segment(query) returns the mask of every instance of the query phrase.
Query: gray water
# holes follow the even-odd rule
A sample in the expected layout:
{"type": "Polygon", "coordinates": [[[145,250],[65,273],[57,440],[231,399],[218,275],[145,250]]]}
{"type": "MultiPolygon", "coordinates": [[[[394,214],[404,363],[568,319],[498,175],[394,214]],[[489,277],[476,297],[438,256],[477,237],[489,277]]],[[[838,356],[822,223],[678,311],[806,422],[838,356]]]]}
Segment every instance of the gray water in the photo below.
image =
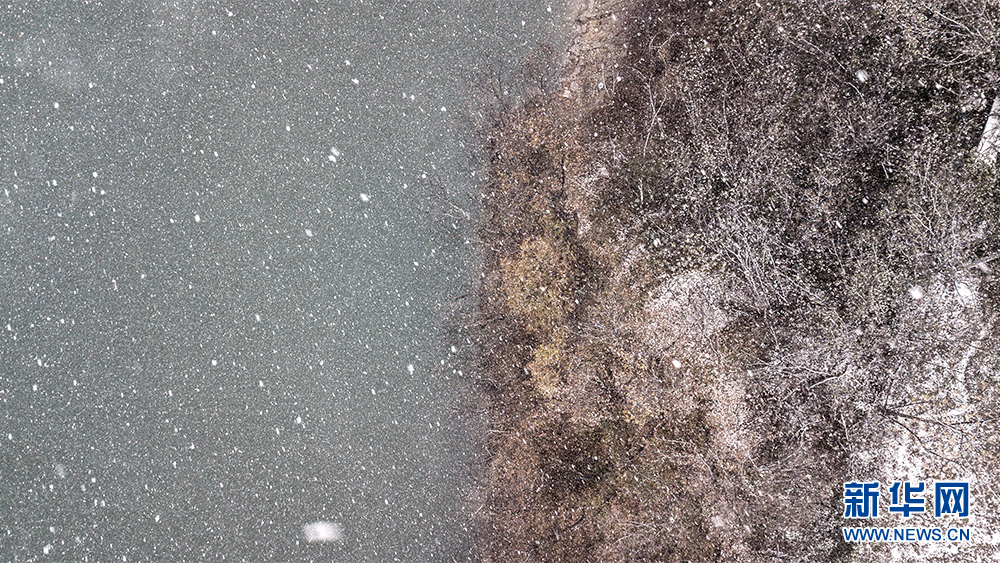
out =
{"type": "Polygon", "coordinates": [[[0,13],[0,529],[0,561],[449,561],[469,558],[470,480],[477,461],[474,430],[460,414],[469,374],[460,374],[466,341],[444,327],[476,271],[470,221],[428,201],[427,192],[442,191],[466,209],[476,180],[468,146],[470,82],[482,60],[513,62],[562,28],[562,17],[545,3],[466,0],[246,2],[170,0],[144,2],[42,2],[4,7],[0,13]],[[318,520],[342,525],[343,541],[306,543],[302,526],[318,520]]]}

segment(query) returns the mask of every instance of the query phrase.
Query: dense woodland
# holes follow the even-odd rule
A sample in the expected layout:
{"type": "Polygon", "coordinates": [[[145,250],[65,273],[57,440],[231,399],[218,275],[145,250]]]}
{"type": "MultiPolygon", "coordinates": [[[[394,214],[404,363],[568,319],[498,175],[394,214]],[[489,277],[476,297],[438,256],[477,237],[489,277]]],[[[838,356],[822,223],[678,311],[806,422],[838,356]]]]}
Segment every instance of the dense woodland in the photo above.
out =
{"type": "Polygon", "coordinates": [[[995,1],[875,1],[661,0],[638,2],[591,2],[575,45],[591,46],[602,58],[570,56],[559,79],[547,63],[559,54],[542,46],[516,70],[487,72],[482,91],[495,94],[481,126],[486,172],[479,214],[483,272],[474,319],[479,349],[478,381],[487,394],[490,425],[478,523],[480,556],[484,561],[844,561],[878,559],[886,552],[842,541],[844,481],[878,477],[898,460],[889,451],[900,440],[935,471],[971,477],[982,507],[996,500],[998,391],[995,318],[1000,290],[1000,189],[995,168],[976,151],[1000,82],[1000,9],[995,1]]]}

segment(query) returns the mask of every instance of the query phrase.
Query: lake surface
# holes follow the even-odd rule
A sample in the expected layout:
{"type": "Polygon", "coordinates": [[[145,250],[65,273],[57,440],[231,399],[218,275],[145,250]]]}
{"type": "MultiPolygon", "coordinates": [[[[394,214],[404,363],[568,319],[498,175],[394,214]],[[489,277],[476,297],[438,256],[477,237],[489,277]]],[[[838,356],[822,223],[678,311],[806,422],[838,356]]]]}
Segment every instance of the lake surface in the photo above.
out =
{"type": "Polygon", "coordinates": [[[469,558],[470,479],[478,459],[473,427],[463,422],[460,405],[469,388],[464,341],[443,328],[476,271],[470,221],[427,195],[442,192],[467,209],[476,180],[469,147],[469,84],[483,60],[517,61],[537,44],[563,34],[564,16],[547,3],[471,1],[221,2],[174,0],[162,2],[43,2],[18,4],[0,16],[0,561],[451,561],[469,558]],[[302,526],[318,520],[342,525],[343,542],[306,543],[302,526]]]}

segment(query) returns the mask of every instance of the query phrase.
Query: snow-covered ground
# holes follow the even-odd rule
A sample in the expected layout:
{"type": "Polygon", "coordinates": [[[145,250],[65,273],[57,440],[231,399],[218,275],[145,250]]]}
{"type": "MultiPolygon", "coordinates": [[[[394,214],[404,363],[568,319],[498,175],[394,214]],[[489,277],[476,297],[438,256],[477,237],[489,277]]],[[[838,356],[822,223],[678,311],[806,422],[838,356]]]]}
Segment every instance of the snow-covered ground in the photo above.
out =
{"type": "Polygon", "coordinates": [[[996,313],[985,307],[975,278],[939,279],[926,286],[917,300],[912,289],[910,307],[905,311],[907,332],[897,335],[893,346],[916,362],[904,362],[893,376],[893,389],[886,405],[888,419],[892,421],[882,443],[871,445],[879,473],[865,477],[883,483],[880,516],[869,525],[883,527],[971,528],[971,542],[921,542],[878,544],[856,544],[854,561],[898,561],[902,562],[955,561],[981,562],[1000,561],[1000,496],[996,487],[1000,461],[996,406],[997,340],[995,330],[996,313]],[[939,481],[969,481],[970,513],[968,519],[949,516],[935,518],[933,508],[933,483],[939,481]],[[896,481],[925,482],[926,512],[906,517],[888,513],[889,487],[896,481]]]}

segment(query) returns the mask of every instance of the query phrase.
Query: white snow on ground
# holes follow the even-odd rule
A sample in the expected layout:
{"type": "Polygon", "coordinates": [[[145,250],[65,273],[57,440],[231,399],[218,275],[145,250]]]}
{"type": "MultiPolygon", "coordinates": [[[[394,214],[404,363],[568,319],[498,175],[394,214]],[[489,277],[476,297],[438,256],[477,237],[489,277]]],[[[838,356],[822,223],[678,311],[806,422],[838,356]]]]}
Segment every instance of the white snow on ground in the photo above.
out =
{"type": "Polygon", "coordinates": [[[711,360],[711,353],[706,353],[702,343],[724,327],[731,319],[719,306],[720,297],[723,293],[720,281],[700,271],[692,271],[666,280],[654,293],[648,307],[650,321],[643,335],[646,342],[653,348],[675,357],[671,361],[674,366],[679,368],[682,359],[693,360],[699,359],[707,361],[711,360]]]}
{"type": "Polygon", "coordinates": [[[692,412],[697,408],[693,396],[711,395],[711,405],[706,414],[706,423],[710,427],[714,450],[728,459],[750,460],[759,438],[746,424],[751,416],[745,401],[746,392],[741,371],[729,370],[715,353],[717,346],[713,344],[720,332],[733,318],[719,306],[723,297],[737,294],[719,278],[701,271],[691,271],[665,279],[652,293],[646,307],[647,321],[639,333],[646,348],[662,355],[664,362],[662,379],[628,386],[626,397],[633,415],[640,421],[652,411],[662,410],[655,405],[668,405],[675,413],[692,412]],[[708,369],[704,366],[715,366],[719,369],[708,369]],[[657,381],[670,381],[666,386],[657,381]]]}
{"type": "Polygon", "coordinates": [[[958,295],[962,298],[967,299],[972,297],[972,291],[968,285],[962,282],[957,282],[955,286],[958,295]]]}
{"type": "Polygon", "coordinates": [[[892,347],[913,360],[892,375],[895,389],[885,407],[899,415],[888,415],[887,431],[883,443],[872,447],[881,452],[880,470],[858,477],[883,483],[880,516],[869,525],[884,527],[972,528],[972,542],[925,542],[882,544],[856,543],[852,561],[949,562],[953,561],[1000,562],[1000,499],[995,482],[998,468],[996,425],[987,421],[995,416],[989,400],[984,400],[984,389],[995,387],[995,314],[983,307],[975,277],[953,280],[938,280],[928,284],[922,299],[911,301],[905,315],[910,333],[898,335],[892,347]],[[968,481],[970,485],[970,516],[966,520],[951,516],[934,517],[933,500],[934,481],[968,481]],[[889,488],[895,481],[925,482],[926,511],[907,518],[888,512],[889,488]]]}
{"type": "Polygon", "coordinates": [[[984,163],[988,165],[994,164],[1000,151],[1000,95],[994,100],[989,117],[985,126],[978,148],[979,159],[984,163]]]}

